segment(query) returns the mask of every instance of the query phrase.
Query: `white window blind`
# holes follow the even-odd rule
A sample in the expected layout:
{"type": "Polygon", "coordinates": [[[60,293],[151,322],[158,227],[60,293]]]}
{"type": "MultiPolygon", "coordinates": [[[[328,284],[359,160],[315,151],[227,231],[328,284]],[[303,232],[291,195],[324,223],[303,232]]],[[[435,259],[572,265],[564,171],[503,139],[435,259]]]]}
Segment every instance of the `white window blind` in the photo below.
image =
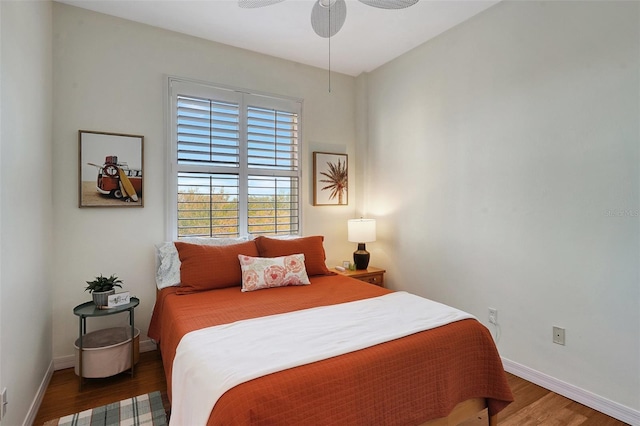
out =
{"type": "Polygon", "coordinates": [[[299,183],[301,171],[299,165],[299,145],[301,102],[297,101],[253,94],[170,79],[171,119],[172,146],[171,150],[172,190],[170,195],[173,213],[171,222],[172,236],[232,237],[249,234],[258,235],[299,234],[299,183]]]}
{"type": "Polygon", "coordinates": [[[182,164],[198,164],[216,166],[225,166],[238,167],[240,160],[239,155],[240,133],[240,114],[239,105],[226,102],[217,102],[213,100],[182,96],[177,96],[178,149],[178,162],[182,164]]]}

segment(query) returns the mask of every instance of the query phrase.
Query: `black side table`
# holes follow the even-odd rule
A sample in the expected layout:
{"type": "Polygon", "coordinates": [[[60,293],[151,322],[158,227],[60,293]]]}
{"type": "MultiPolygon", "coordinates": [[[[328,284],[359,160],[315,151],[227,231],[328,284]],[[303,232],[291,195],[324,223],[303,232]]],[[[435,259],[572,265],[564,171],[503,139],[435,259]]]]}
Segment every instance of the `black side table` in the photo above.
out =
{"type": "Polygon", "coordinates": [[[79,367],[80,389],[82,391],[83,381],[83,371],[82,367],[83,351],[83,337],[86,333],[86,319],[89,317],[101,317],[129,311],[129,320],[131,331],[131,366],[130,373],[133,378],[134,372],[134,340],[135,336],[134,327],[134,310],[139,304],[139,299],[135,297],[130,297],[130,303],[107,309],[98,309],[93,301],[83,303],[74,308],[73,313],[79,317],[79,367]]]}

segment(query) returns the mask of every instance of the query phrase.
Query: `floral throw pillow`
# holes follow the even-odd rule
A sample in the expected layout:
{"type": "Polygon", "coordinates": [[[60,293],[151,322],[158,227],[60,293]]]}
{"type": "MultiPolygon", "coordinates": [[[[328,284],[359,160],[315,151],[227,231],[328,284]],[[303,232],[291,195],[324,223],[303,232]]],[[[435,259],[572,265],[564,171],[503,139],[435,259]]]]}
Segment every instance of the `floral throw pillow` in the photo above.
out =
{"type": "Polygon", "coordinates": [[[293,255],[271,258],[254,257],[243,255],[238,255],[242,272],[242,291],[245,292],[268,288],[288,286],[307,285],[310,283],[305,267],[304,258],[304,254],[295,254],[293,255]]]}

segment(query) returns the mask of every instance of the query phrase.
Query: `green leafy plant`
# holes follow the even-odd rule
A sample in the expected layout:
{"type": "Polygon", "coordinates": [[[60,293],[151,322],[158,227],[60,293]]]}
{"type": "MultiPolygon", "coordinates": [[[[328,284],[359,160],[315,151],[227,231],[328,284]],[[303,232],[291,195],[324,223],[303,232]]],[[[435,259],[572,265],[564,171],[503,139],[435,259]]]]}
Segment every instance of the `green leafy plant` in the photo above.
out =
{"type": "Polygon", "coordinates": [[[87,285],[84,291],[95,292],[100,292],[109,291],[116,287],[122,288],[122,281],[116,276],[112,274],[109,278],[102,276],[102,274],[91,281],[86,281],[87,285]]]}

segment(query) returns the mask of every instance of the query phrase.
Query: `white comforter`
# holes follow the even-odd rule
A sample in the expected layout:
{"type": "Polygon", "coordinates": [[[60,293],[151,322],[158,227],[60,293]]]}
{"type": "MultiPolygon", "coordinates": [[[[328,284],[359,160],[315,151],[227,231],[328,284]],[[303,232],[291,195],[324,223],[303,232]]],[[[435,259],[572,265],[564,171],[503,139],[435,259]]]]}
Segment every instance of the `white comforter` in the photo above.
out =
{"type": "Polygon", "coordinates": [[[173,365],[172,382],[172,405],[170,425],[205,425],[216,402],[226,391],[239,384],[272,373],[351,352],[474,316],[459,310],[406,292],[395,292],[380,297],[252,319],[207,328],[188,333],[179,343],[173,365]]]}

